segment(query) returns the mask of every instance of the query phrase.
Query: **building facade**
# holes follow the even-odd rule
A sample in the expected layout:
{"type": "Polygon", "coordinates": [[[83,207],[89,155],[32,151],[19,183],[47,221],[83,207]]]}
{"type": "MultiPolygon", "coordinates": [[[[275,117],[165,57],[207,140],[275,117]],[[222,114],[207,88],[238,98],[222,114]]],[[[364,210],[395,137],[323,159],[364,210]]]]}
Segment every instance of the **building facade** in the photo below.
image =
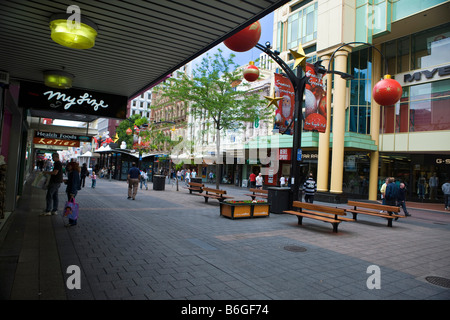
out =
{"type": "Polygon", "coordinates": [[[308,155],[301,165],[317,177],[318,190],[332,194],[347,194],[373,200],[377,199],[379,187],[385,177],[392,176],[408,185],[409,199],[430,199],[438,201],[443,197],[439,187],[450,177],[450,82],[449,78],[450,18],[450,1],[382,0],[359,0],[353,1],[331,0],[301,1],[292,1],[275,11],[274,22],[274,43],[284,61],[294,64],[288,49],[297,50],[300,43],[311,62],[321,60],[325,68],[352,74],[353,80],[344,80],[338,76],[326,75],[327,91],[328,124],[326,133],[302,132],[302,153],[308,155]],[[372,100],[372,88],[387,72],[403,86],[403,96],[395,106],[379,106],[372,100]],[[435,175],[439,180],[437,189],[431,190],[435,175]],[[338,51],[334,51],[343,44],[349,44],[338,51]]]}

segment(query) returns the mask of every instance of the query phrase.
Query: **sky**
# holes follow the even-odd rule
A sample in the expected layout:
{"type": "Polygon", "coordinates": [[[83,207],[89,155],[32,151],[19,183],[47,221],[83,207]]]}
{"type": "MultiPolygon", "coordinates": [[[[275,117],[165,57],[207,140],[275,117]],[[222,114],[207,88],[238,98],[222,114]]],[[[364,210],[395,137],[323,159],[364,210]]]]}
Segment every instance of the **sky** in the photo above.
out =
{"type": "MultiPolygon", "coordinates": [[[[213,54],[219,48],[223,51],[224,57],[228,57],[230,53],[236,54],[234,60],[237,64],[239,66],[247,65],[250,61],[256,60],[262,52],[262,51],[254,47],[250,50],[245,52],[236,52],[232,51],[226,47],[223,43],[213,48],[208,51],[209,54],[213,54]]],[[[272,12],[267,15],[259,20],[261,24],[261,39],[257,42],[264,45],[268,40],[272,45],[274,48],[273,39],[273,20],[274,14],[272,12]]],[[[192,68],[194,69],[196,64],[200,62],[203,56],[201,56],[192,61],[192,68]]]]}

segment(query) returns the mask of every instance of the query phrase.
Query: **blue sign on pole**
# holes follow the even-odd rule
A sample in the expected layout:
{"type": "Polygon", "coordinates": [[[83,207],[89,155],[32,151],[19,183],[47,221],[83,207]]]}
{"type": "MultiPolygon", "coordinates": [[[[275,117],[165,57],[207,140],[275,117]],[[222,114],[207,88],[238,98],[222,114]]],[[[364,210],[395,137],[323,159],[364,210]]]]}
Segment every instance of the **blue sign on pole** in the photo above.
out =
{"type": "Polygon", "coordinates": [[[297,152],[297,161],[301,161],[302,157],[302,149],[298,149],[297,152]]]}

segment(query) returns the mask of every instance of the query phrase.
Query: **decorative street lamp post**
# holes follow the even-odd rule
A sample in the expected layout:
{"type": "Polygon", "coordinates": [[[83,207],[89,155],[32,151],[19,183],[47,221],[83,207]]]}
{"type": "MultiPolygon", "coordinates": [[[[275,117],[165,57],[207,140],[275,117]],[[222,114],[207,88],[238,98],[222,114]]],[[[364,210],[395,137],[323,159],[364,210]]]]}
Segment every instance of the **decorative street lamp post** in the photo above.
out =
{"type": "MultiPolygon", "coordinates": [[[[302,70],[297,68],[297,75],[279,56],[279,51],[272,51],[270,42],[266,42],[265,45],[258,43],[261,32],[260,22],[256,22],[224,41],[224,43],[228,48],[234,51],[242,52],[250,50],[254,46],[264,52],[278,64],[283,70],[293,85],[295,94],[294,119],[286,130],[286,132],[293,123],[294,129],[293,146],[291,158],[291,172],[293,180],[291,184],[292,199],[296,201],[301,201],[301,196],[299,195],[300,183],[300,171],[299,164],[301,160],[298,155],[301,148],[301,135],[303,118],[301,105],[307,81],[307,75],[302,76],[302,70]]],[[[395,104],[400,98],[402,93],[400,84],[386,75],[384,80],[382,80],[374,86],[373,93],[373,97],[376,102],[381,105],[388,105],[395,104]]],[[[342,48],[350,44],[362,44],[370,46],[377,50],[383,56],[379,49],[370,44],[361,42],[350,42],[339,46],[332,54],[329,61],[328,70],[321,65],[321,59],[314,64],[315,72],[324,74],[329,73],[340,75],[342,79],[348,80],[354,78],[346,73],[338,71],[330,70],[330,66],[336,52],[342,48]]],[[[297,51],[289,50],[295,60],[293,69],[295,69],[300,65],[305,71],[306,61],[306,56],[300,44],[297,51]]],[[[277,105],[278,98],[274,93],[272,97],[265,97],[270,101],[269,105],[273,104],[277,105]]]]}

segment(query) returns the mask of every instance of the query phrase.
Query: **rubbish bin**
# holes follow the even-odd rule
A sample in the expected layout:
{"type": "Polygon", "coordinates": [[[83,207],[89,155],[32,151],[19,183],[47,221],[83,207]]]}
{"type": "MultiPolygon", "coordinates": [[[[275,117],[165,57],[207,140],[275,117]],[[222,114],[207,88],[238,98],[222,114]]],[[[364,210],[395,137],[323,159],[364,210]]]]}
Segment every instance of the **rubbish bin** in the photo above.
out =
{"type": "Polygon", "coordinates": [[[163,175],[154,175],[153,178],[153,190],[165,190],[165,176],[163,175]]]}
{"type": "Polygon", "coordinates": [[[202,178],[198,177],[194,177],[196,178],[191,178],[191,182],[196,183],[202,183],[202,178]]]}
{"type": "Polygon", "coordinates": [[[283,213],[283,211],[290,210],[290,205],[292,201],[291,189],[288,187],[268,187],[268,202],[271,204],[270,209],[270,213],[283,213]]]}

